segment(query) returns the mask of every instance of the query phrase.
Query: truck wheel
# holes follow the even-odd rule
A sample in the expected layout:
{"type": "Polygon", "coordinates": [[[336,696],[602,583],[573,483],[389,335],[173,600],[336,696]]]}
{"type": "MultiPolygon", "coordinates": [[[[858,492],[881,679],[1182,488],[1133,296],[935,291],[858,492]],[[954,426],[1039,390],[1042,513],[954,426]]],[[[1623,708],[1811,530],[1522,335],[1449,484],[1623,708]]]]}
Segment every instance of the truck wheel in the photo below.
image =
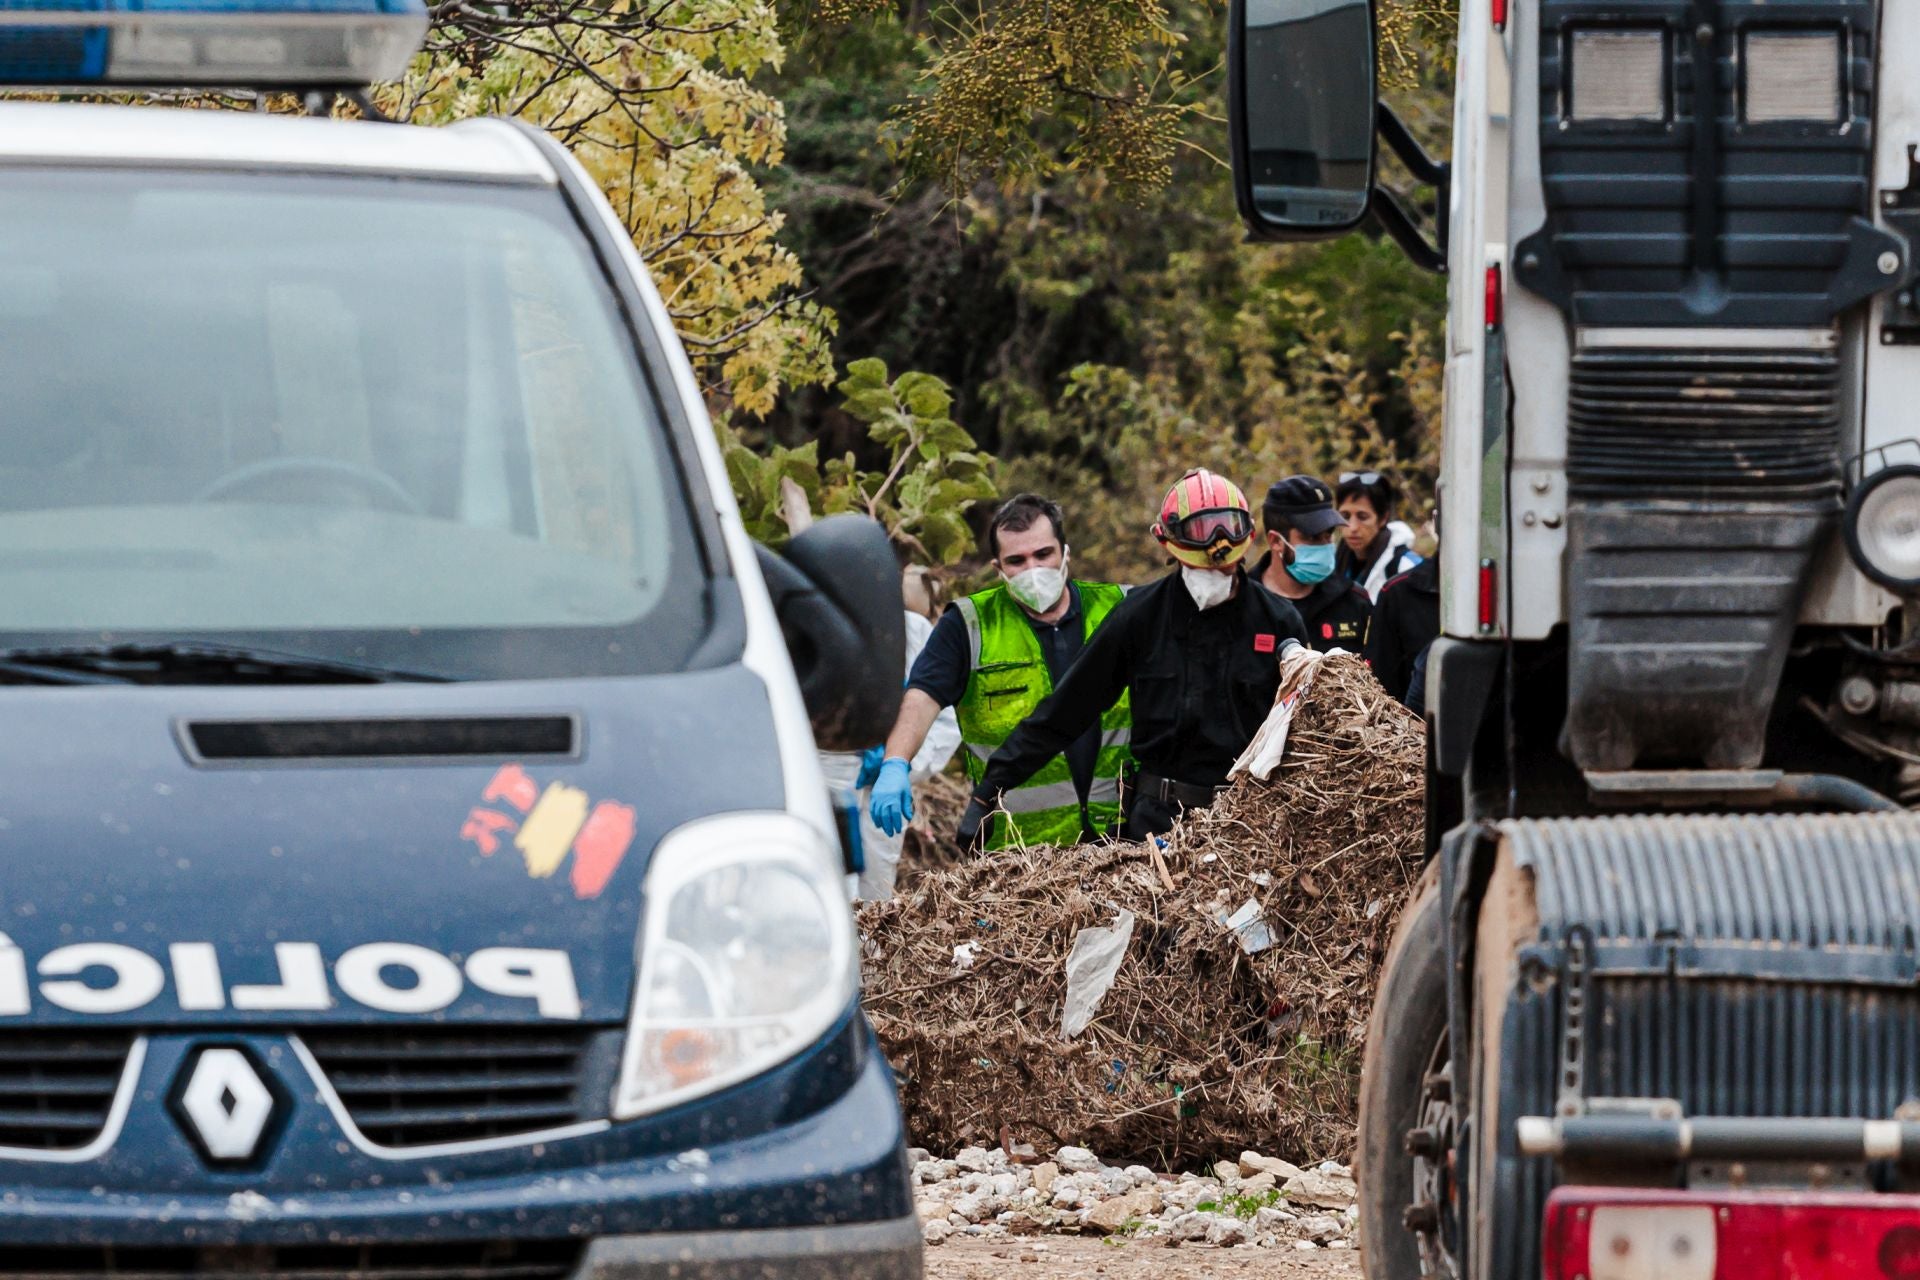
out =
{"type": "Polygon", "coordinates": [[[1451,1280],[1457,1273],[1451,1235],[1449,1154],[1455,1141],[1451,1056],[1449,1052],[1444,913],[1440,899],[1437,861],[1431,861],[1398,923],[1387,955],[1368,1029],[1361,1081],[1357,1162],[1360,1203],[1360,1235],[1367,1280],[1451,1280]]]}

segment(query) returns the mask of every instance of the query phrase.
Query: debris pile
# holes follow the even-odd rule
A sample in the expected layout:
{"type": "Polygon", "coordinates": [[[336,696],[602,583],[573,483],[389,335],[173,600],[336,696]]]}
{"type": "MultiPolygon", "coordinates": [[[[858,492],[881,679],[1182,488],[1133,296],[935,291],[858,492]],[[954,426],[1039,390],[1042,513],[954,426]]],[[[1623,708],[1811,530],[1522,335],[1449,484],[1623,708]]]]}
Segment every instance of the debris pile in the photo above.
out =
{"type": "Polygon", "coordinates": [[[1294,710],[1283,757],[1268,782],[1243,775],[1210,810],[1188,816],[1164,842],[1003,851],[922,873],[892,901],[862,908],[868,1013],[897,1072],[913,1140],[938,1152],[985,1144],[1089,1147],[1153,1167],[1175,1168],[1252,1149],[1278,1150],[1304,1162],[1351,1151],[1359,1054],[1373,984],[1399,906],[1418,875],[1422,850],[1424,748],[1420,721],[1385,693],[1356,657],[1321,659],[1294,710]]]}
{"type": "Polygon", "coordinates": [[[1355,1187],[1349,1168],[1329,1162],[1307,1170],[1249,1150],[1204,1174],[1163,1175],[1139,1165],[1117,1167],[1105,1164],[1085,1148],[1067,1146],[1043,1163],[1011,1159],[1002,1149],[964,1148],[952,1159],[935,1159],[924,1151],[913,1152],[913,1181],[923,1237],[932,1246],[956,1236],[987,1237],[1082,1234],[1161,1240],[1168,1244],[1342,1249],[1352,1247],[1356,1221],[1355,1187]]]}
{"type": "Polygon", "coordinates": [[[971,788],[966,778],[952,773],[943,773],[915,782],[913,788],[914,817],[904,831],[903,849],[896,882],[896,893],[912,890],[926,874],[950,869],[968,858],[954,836],[969,801],[971,788]]]}

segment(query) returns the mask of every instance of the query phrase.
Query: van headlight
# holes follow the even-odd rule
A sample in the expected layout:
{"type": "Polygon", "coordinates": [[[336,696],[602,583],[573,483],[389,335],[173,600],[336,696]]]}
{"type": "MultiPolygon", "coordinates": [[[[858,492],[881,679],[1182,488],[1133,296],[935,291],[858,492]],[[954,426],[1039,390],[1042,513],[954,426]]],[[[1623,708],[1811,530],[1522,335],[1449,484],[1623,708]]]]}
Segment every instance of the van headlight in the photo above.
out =
{"type": "Polygon", "coordinates": [[[661,1110],[763,1072],[815,1043],[841,1016],[858,992],[855,934],[838,853],[814,828],[788,814],[723,815],[673,831],[658,847],[647,872],[635,1001],[612,1113],[622,1120],[661,1110]]]}

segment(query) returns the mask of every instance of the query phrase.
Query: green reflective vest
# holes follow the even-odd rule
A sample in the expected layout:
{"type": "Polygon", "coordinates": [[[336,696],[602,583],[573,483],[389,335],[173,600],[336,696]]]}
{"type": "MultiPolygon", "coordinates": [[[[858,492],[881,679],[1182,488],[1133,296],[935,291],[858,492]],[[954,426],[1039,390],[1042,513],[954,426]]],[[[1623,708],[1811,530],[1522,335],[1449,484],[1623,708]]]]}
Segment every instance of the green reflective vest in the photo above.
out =
{"type": "MultiPolygon", "coordinates": [[[[967,688],[956,709],[969,777],[978,785],[990,756],[1053,690],[1051,676],[1029,618],[1001,584],[955,602],[968,630],[972,666],[967,688]]],[[[1079,843],[1085,827],[1100,835],[1117,830],[1121,819],[1120,781],[1130,766],[1130,705],[1125,693],[1101,719],[1101,746],[1084,812],[1065,755],[1056,755],[1022,785],[1002,796],[1003,812],[995,820],[990,847],[1079,843]]],[[[1124,589],[1114,584],[1075,582],[1087,638],[1124,597],[1124,589]]]]}

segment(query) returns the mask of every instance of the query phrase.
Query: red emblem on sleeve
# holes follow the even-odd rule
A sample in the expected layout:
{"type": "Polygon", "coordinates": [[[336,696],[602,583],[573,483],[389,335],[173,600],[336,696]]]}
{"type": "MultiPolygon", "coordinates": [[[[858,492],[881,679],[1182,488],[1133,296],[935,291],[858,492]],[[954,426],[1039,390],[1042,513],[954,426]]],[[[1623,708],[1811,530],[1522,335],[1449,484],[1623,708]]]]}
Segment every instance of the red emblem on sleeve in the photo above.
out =
{"type": "Polygon", "coordinates": [[[1254,635],[1253,642],[1253,647],[1256,652],[1265,653],[1271,653],[1275,651],[1276,645],[1276,637],[1272,634],[1263,633],[1254,635]]]}
{"type": "Polygon", "coordinates": [[[1332,639],[1335,635],[1335,631],[1332,623],[1323,623],[1321,630],[1324,639],[1332,639]]]}

